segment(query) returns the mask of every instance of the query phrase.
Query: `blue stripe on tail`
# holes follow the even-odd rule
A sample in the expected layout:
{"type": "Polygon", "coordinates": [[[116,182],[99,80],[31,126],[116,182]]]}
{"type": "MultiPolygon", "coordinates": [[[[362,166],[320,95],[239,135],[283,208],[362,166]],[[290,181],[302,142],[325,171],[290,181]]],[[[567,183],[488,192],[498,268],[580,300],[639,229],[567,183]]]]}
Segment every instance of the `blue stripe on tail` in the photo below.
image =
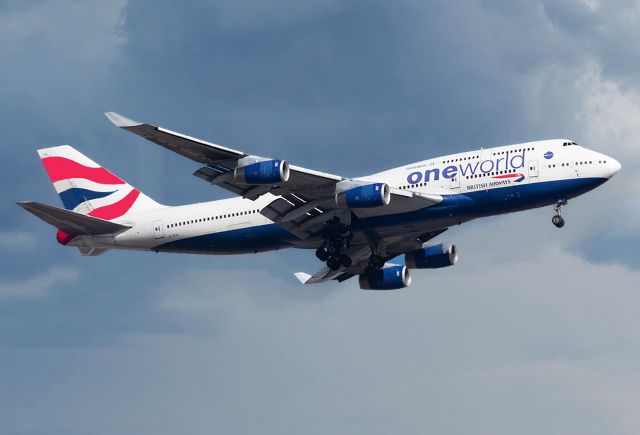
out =
{"type": "Polygon", "coordinates": [[[115,191],[106,192],[94,191],[86,189],[80,188],[72,188],[59,193],[59,195],[64,205],[67,210],[71,210],[75,209],[78,205],[86,201],[105,197],[115,192],[115,191]]]}

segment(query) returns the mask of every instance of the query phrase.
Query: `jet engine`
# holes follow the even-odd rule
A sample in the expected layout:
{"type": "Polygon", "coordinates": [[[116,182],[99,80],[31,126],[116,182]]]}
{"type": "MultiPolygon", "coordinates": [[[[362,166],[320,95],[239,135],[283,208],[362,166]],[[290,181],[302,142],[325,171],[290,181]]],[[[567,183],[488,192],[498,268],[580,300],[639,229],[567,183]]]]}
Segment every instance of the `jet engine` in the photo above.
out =
{"type": "Polygon", "coordinates": [[[284,160],[265,160],[238,167],[234,171],[234,177],[236,181],[245,184],[276,184],[286,182],[289,178],[290,172],[288,163],[284,160]]]}
{"type": "Polygon", "coordinates": [[[411,283],[411,277],[407,267],[399,265],[391,266],[376,270],[373,274],[367,275],[360,275],[359,280],[360,288],[364,290],[394,290],[408,287],[411,283]]]}
{"type": "Polygon", "coordinates": [[[335,200],[337,205],[341,207],[352,208],[368,208],[388,205],[390,201],[390,190],[388,185],[384,183],[374,183],[372,184],[358,186],[336,193],[335,200]]]}
{"type": "Polygon", "coordinates": [[[458,259],[457,249],[455,245],[451,245],[439,244],[440,245],[431,246],[424,248],[405,254],[405,263],[407,267],[421,269],[432,269],[445,267],[455,265],[458,259]]]}

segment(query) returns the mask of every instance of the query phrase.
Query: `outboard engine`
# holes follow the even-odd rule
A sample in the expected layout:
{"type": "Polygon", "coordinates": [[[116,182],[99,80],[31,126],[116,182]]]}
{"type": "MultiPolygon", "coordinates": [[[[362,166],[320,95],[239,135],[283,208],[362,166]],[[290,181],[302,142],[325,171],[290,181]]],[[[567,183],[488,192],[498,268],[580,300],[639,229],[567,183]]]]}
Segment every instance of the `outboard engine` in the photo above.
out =
{"type": "Polygon", "coordinates": [[[234,171],[234,177],[236,181],[245,184],[276,184],[285,182],[289,179],[290,171],[288,163],[284,160],[265,160],[238,167],[234,171]]]}
{"type": "Polygon", "coordinates": [[[335,200],[337,205],[341,207],[352,208],[368,208],[388,205],[390,201],[390,191],[389,186],[385,183],[374,183],[372,184],[358,186],[336,193],[335,200]]]}
{"type": "Polygon", "coordinates": [[[360,275],[359,280],[360,288],[364,290],[394,290],[408,287],[411,283],[411,277],[407,267],[399,265],[395,265],[376,270],[373,274],[367,275],[360,275]]]}
{"type": "Polygon", "coordinates": [[[438,244],[440,245],[431,246],[424,248],[405,254],[405,263],[407,267],[421,269],[432,269],[445,267],[454,265],[458,259],[457,249],[455,245],[450,245],[438,244]]]}

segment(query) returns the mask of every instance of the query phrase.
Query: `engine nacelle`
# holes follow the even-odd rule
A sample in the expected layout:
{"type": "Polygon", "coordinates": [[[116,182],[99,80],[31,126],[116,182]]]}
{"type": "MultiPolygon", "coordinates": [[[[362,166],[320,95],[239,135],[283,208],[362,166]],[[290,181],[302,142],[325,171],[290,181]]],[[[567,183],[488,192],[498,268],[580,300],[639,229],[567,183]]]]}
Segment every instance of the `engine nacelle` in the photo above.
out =
{"type": "Polygon", "coordinates": [[[388,185],[384,183],[376,183],[353,187],[347,190],[337,193],[335,197],[336,203],[339,207],[356,208],[368,208],[388,205],[390,201],[390,190],[388,185]]]}
{"type": "Polygon", "coordinates": [[[283,160],[267,160],[253,163],[241,167],[237,167],[234,171],[234,177],[236,181],[245,184],[276,184],[286,182],[289,178],[290,171],[288,163],[283,160]]]}
{"type": "Polygon", "coordinates": [[[372,275],[360,275],[359,280],[360,288],[364,290],[394,290],[408,287],[411,283],[411,277],[408,268],[404,266],[398,265],[376,270],[372,275]]]}
{"type": "Polygon", "coordinates": [[[405,254],[405,263],[407,267],[421,269],[432,269],[450,266],[456,264],[458,257],[457,249],[455,245],[448,245],[441,244],[424,248],[405,254]]]}

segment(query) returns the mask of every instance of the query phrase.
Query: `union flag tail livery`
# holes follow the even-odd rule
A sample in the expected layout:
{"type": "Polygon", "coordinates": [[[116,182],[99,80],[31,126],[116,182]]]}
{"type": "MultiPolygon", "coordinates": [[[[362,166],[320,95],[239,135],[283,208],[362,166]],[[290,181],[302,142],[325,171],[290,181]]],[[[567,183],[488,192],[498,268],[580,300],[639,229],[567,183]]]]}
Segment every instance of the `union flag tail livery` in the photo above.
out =
{"type": "Polygon", "coordinates": [[[162,207],[150,198],[69,145],[63,145],[37,150],[47,173],[60,197],[65,208],[75,212],[109,221],[127,216],[135,212],[162,207]]]}
{"type": "Polygon", "coordinates": [[[83,255],[96,255],[111,249],[200,254],[248,254],[287,248],[312,249],[324,266],[315,274],[297,273],[296,278],[306,285],[333,280],[341,282],[357,276],[360,288],[370,290],[392,290],[410,286],[410,269],[432,269],[452,266],[457,263],[459,250],[450,243],[430,243],[448,229],[476,219],[548,206],[554,206],[553,224],[560,229],[566,224],[561,212],[567,202],[607,182],[621,169],[620,163],[613,158],[566,139],[555,139],[505,145],[435,157],[358,178],[350,178],[293,165],[284,160],[262,157],[202,140],[153,125],[134,121],[112,111],[105,114],[113,124],[191,160],[200,165],[194,175],[210,184],[228,190],[239,197],[175,206],[160,205],[70,146],[61,146],[38,150],[42,162],[66,209],[28,201],[18,202],[21,207],[58,229],[57,239],[62,245],[78,248],[83,255]]]}

